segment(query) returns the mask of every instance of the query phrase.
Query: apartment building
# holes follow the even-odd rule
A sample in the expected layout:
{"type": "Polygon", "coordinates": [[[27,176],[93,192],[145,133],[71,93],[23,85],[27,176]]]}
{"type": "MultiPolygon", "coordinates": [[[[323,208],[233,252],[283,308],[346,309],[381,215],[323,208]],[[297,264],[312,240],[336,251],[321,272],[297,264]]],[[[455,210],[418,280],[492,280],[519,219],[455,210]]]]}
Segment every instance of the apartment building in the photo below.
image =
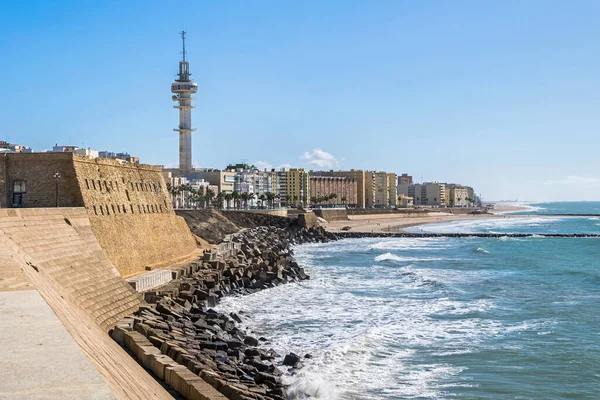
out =
{"type": "Polygon", "coordinates": [[[357,189],[356,196],[356,208],[366,208],[370,200],[370,204],[374,204],[374,185],[372,172],[368,171],[352,169],[348,171],[310,171],[310,176],[319,176],[342,177],[355,180],[357,189]]]}
{"type": "Polygon", "coordinates": [[[281,206],[286,207],[293,207],[299,205],[305,207],[309,204],[310,192],[309,173],[302,168],[291,168],[287,171],[285,168],[277,172],[279,183],[279,191],[281,206]]]}
{"type": "Polygon", "coordinates": [[[399,185],[397,191],[398,195],[412,197],[415,206],[446,206],[446,188],[444,183],[434,182],[426,182],[428,183],[414,184],[409,184],[399,185]]]}
{"type": "Polygon", "coordinates": [[[371,207],[378,208],[387,208],[396,206],[397,192],[397,178],[396,174],[384,172],[372,172],[374,185],[373,186],[373,192],[374,194],[371,207]]]}
{"type": "Polygon", "coordinates": [[[412,184],[413,182],[413,177],[405,173],[402,174],[397,176],[397,185],[405,185],[412,184]]]}
{"type": "Polygon", "coordinates": [[[248,205],[252,207],[258,205],[260,196],[269,193],[279,194],[280,187],[279,180],[279,174],[274,170],[266,170],[262,171],[256,168],[236,168],[235,173],[234,190],[240,193],[252,193],[256,196],[248,202],[248,205]]]}
{"type": "Polygon", "coordinates": [[[193,180],[206,180],[209,184],[217,187],[219,192],[229,193],[234,191],[235,177],[235,172],[233,171],[214,169],[204,168],[206,169],[194,169],[189,178],[193,180]]]}
{"type": "Polygon", "coordinates": [[[310,181],[310,195],[311,203],[316,202],[317,205],[321,205],[325,204],[330,205],[338,205],[356,207],[357,201],[357,183],[356,179],[339,176],[317,176],[311,175],[309,179],[310,181]],[[335,197],[322,202],[315,201],[315,199],[321,199],[327,197],[335,193],[335,197]]]}
{"type": "Polygon", "coordinates": [[[446,184],[447,200],[447,205],[451,207],[466,207],[473,206],[476,198],[474,190],[472,187],[458,184],[446,184]]]}

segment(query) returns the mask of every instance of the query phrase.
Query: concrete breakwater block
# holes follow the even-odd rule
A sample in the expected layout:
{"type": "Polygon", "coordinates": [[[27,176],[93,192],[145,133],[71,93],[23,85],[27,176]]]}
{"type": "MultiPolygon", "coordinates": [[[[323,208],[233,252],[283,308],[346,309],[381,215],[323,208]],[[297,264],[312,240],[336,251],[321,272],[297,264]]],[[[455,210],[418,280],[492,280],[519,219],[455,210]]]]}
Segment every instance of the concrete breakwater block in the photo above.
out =
{"type": "Polygon", "coordinates": [[[129,284],[138,292],[143,292],[151,289],[165,284],[169,282],[173,279],[172,271],[168,270],[155,270],[128,278],[126,279],[129,284]]]}

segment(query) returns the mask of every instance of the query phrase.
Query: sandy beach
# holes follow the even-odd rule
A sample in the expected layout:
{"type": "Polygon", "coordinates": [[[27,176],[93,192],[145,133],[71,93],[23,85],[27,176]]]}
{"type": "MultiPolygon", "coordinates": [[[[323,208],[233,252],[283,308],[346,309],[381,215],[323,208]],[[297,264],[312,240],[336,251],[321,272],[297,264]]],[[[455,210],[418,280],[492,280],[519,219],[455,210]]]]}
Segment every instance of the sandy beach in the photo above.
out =
{"type": "Polygon", "coordinates": [[[509,212],[527,211],[527,208],[505,204],[501,204],[496,206],[492,213],[484,214],[466,214],[460,215],[440,212],[411,214],[383,214],[355,215],[349,216],[349,220],[328,222],[323,226],[328,230],[335,233],[345,227],[350,227],[350,231],[357,232],[405,232],[404,229],[409,227],[427,224],[482,219],[507,218],[519,218],[528,217],[528,215],[523,215],[501,214],[509,212]]]}

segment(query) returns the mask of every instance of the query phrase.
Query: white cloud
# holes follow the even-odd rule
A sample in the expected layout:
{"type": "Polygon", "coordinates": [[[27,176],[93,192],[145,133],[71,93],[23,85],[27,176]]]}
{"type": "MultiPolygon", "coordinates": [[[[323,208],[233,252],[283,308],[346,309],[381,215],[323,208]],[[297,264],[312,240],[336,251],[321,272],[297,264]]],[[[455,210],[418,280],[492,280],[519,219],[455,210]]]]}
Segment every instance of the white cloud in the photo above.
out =
{"type": "Polygon", "coordinates": [[[278,170],[284,168],[288,169],[292,167],[291,164],[286,163],[275,167],[273,165],[266,161],[257,161],[252,164],[257,167],[257,169],[261,170],[261,171],[265,169],[269,170],[269,171],[274,168],[278,170]]]}
{"type": "Polygon", "coordinates": [[[329,153],[321,149],[317,148],[312,150],[312,152],[304,152],[300,157],[300,158],[308,161],[308,164],[319,168],[332,169],[339,167],[339,161],[336,157],[329,153]]]}
{"type": "Polygon", "coordinates": [[[579,176],[575,175],[569,175],[565,179],[557,180],[548,180],[544,181],[544,185],[595,185],[600,184],[600,178],[588,177],[579,176]]]}

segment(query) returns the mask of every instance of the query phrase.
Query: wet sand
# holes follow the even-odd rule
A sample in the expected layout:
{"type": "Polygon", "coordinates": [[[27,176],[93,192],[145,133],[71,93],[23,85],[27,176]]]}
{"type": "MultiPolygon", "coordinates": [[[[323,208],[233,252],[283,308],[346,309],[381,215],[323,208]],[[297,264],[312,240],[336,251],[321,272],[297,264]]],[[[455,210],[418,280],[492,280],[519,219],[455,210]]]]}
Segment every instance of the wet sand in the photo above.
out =
{"type": "Polygon", "coordinates": [[[338,232],[344,227],[350,226],[350,232],[405,232],[404,229],[410,227],[427,224],[482,219],[507,218],[516,218],[531,217],[528,215],[496,214],[498,213],[526,211],[526,208],[507,205],[497,206],[493,211],[495,214],[467,214],[461,215],[437,212],[424,214],[423,213],[407,214],[381,214],[359,215],[349,216],[349,220],[341,221],[333,221],[322,225],[328,230],[332,232],[338,232]]]}

